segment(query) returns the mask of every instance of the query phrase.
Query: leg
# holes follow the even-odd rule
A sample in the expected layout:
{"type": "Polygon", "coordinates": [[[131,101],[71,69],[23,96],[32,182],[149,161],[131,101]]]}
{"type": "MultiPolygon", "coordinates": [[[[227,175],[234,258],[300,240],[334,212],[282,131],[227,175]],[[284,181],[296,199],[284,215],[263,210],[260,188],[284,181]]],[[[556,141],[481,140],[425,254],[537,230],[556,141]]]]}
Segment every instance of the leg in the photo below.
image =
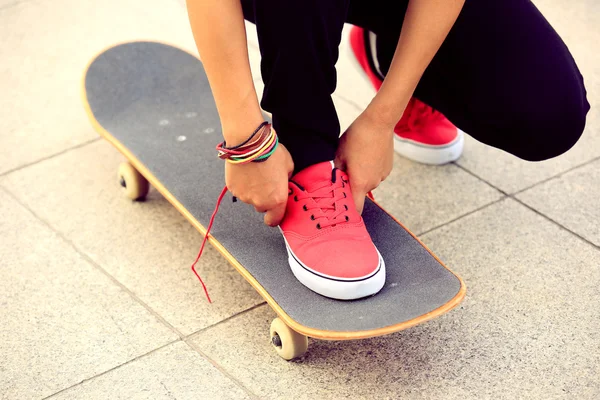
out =
{"type": "Polygon", "coordinates": [[[337,148],[340,131],[340,126],[331,96],[336,86],[335,64],[338,58],[338,47],[347,10],[348,0],[242,0],[245,18],[256,24],[262,58],[261,71],[265,86],[261,107],[273,114],[273,123],[282,143],[288,148],[294,160],[296,172],[316,163],[333,159],[337,148]]]}
{"type": "MultiPolygon", "coordinates": [[[[504,150],[526,160],[537,161],[555,157],[565,152],[575,144],[583,132],[586,114],[589,109],[582,77],[565,44],[533,4],[528,0],[467,0],[463,10],[451,32],[423,76],[414,95],[444,114],[455,124],[481,142],[504,150]]],[[[383,1],[379,9],[372,1],[354,0],[349,11],[349,21],[377,33],[377,53],[381,70],[384,74],[389,67],[401,27],[407,1],[395,6],[397,10],[389,11],[389,5],[383,1]],[[395,21],[388,20],[391,13],[396,15],[395,21]],[[386,10],[375,15],[370,10],[386,10]]]]}
{"type": "Polygon", "coordinates": [[[297,173],[289,184],[289,194],[285,215],[279,227],[284,237],[291,271],[302,284],[323,296],[344,300],[357,299],[375,294],[383,287],[385,280],[385,263],[374,245],[354,204],[347,174],[332,167],[328,161],[333,160],[338,146],[340,127],[331,97],[336,85],[335,63],[338,57],[338,47],[349,0],[251,0],[244,4],[245,17],[256,23],[262,59],[261,71],[265,85],[262,106],[273,113],[273,121],[282,141],[291,152],[297,173]]]}

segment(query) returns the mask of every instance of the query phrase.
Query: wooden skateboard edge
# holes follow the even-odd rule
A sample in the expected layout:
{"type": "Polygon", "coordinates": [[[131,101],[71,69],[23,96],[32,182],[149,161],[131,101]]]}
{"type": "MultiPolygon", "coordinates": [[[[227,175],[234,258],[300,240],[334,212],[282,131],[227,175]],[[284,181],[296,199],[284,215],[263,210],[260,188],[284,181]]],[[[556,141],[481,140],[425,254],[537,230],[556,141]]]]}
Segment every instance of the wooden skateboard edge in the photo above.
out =
{"type": "MultiPolygon", "coordinates": [[[[357,331],[339,331],[321,330],[301,325],[290,317],[261,285],[225,247],[211,235],[207,241],[219,251],[224,258],[242,275],[265,300],[278,316],[293,330],[308,337],[325,340],[353,340],[370,338],[389,334],[413,327],[442,315],[456,307],[462,301],[466,294],[466,286],[461,278],[451,270],[419,239],[399,221],[376,202],[373,203],[392,218],[427,250],[438,262],[458,279],[460,287],[456,295],[445,304],[429,312],[407,321],[381,328],[357,331]]],[[[85,68],[82,78],[81,87],[81,94],[83,106],[92,126],[99,134],[116,148],[150,183],[156,189],[203,235],[206,235],[206,228],[198,221],[194,217],[130,151],[97,121],[88,102],[85,82],[89,68],[98,57],[111,48],[126,44],[142,42],[151,42],[158,43],[173,47],[185,52],[197,58],[196,56],[177,46],[152,40],[137,40],[123,42],[107,47],[95,55],[85,68]]]]}

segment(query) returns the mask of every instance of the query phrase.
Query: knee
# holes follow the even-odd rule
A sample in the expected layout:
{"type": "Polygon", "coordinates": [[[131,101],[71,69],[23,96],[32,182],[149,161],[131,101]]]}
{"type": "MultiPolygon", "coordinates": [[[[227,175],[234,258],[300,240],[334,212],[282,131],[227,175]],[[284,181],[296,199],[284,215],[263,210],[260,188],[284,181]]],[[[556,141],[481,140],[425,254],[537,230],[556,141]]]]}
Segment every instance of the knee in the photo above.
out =
{"type": "Polygon", "coordinates": [[[507,150],[518,157],[528,161],[541,161],[550,159],[565,153],[575,145],[582,135],[586,124],[586,115],[590,108],[585,95],[585,89],[569,96],[540,99],[526,107],[519,113],[520,117],[514,120],[508,136],[512,138],[513,148],[507,150]]]}

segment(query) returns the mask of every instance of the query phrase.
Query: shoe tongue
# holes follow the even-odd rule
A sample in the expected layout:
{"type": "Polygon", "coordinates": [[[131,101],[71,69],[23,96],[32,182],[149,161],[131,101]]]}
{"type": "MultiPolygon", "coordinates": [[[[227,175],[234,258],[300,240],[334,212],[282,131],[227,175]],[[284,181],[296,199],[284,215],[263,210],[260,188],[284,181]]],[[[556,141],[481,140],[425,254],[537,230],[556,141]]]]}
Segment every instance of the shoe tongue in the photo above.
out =
{"type": "Polygon", "coordinates": [[[306,190],[311,191],[317,188],[321,188],[325,182],[331,182],[333,166],[332,162],[326,161],[307,167],[293,176],[292,180],[300,185],[306,190]]]}

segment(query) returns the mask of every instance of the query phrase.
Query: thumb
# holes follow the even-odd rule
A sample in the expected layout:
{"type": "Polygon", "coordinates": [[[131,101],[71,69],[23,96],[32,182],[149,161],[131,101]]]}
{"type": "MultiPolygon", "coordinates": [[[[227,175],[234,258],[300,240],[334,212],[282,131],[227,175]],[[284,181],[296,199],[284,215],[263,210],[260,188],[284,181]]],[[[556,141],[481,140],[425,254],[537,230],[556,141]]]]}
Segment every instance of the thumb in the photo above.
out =
{"type": "Polygon", "coordinates": [[[362,189],[356,188],[357,189],[353,189],[353,197],[356,208],[359,214],[362,214],[363,209],[365,201],[365,197],[367,193],[368,192],[362,189]]]}
{"type": "Polygon", "coordinates": [[[285,214],[286,206],[287,202],[283,202],[283,203],[278,205],[272,209],[267,211],[264,217],[264,223],[269,226],[274,227],[279,225],[285,214]]]}
{"type": "Polygon", "coordinates": [[[335,159],[334,157],[334,166],[339,169],[344,171],[346,170],[346,166],[339,155],[336,155],[335,159]]]}

